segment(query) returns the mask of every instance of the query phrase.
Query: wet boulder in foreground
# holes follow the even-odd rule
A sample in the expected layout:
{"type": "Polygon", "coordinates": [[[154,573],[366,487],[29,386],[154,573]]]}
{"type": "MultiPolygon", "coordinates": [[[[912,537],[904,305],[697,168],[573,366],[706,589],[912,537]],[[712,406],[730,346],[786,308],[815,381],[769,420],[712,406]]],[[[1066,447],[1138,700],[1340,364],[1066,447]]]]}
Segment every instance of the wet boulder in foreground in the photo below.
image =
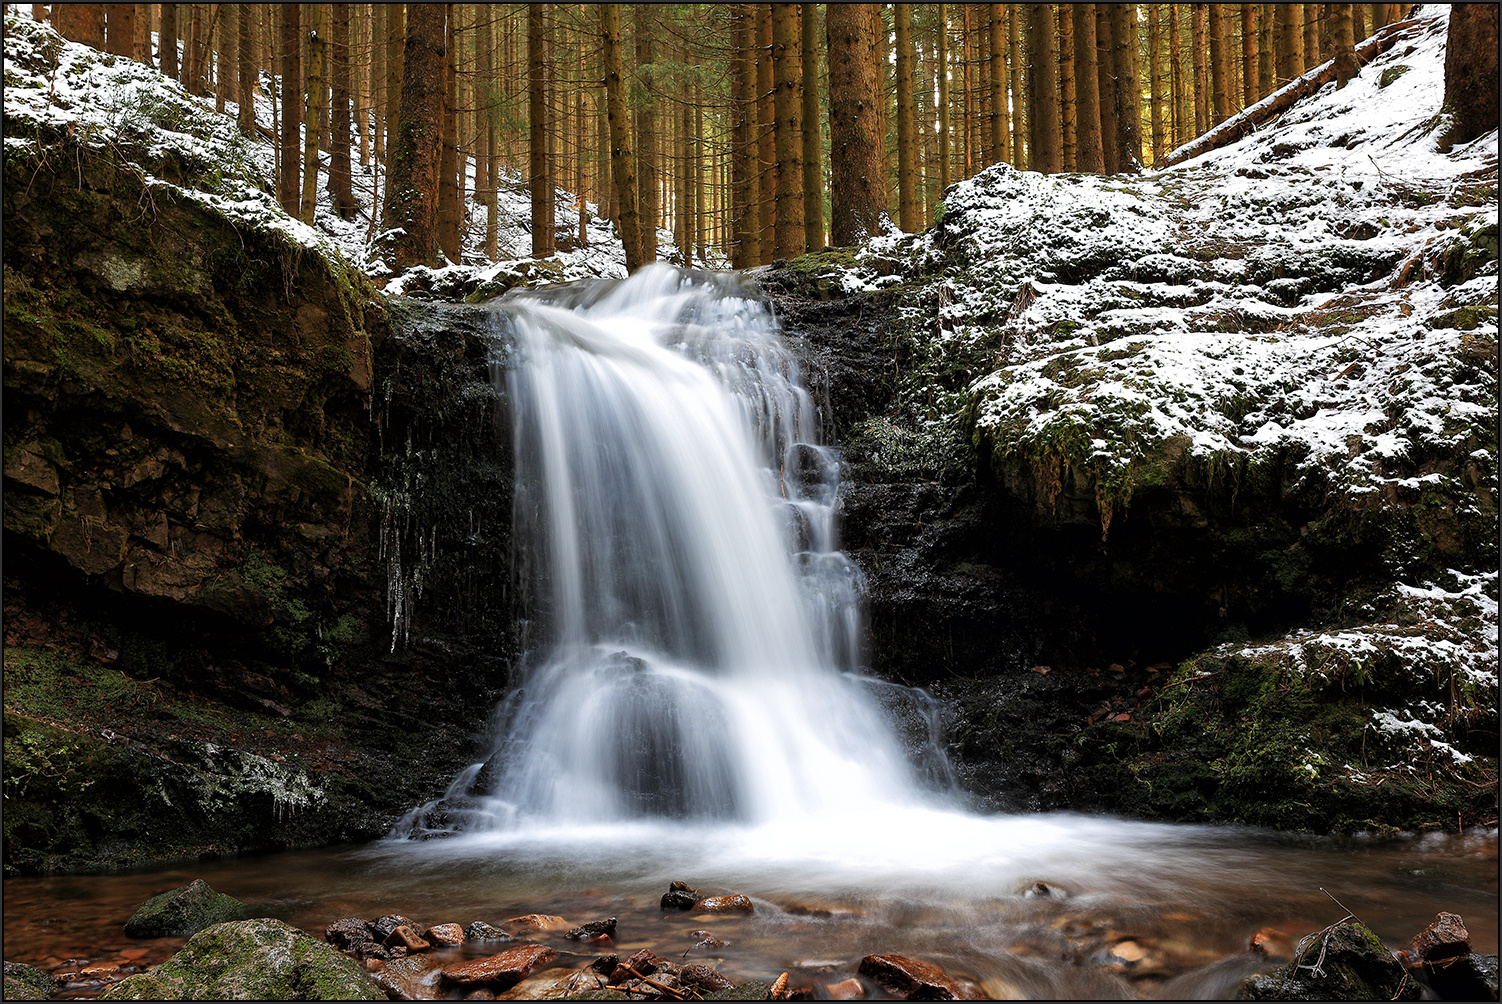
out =
{"type": "Polygon", "coordinates": [[[899,954],[867,955],[860,961],[859,974],[869,977],[900,1000],[958,1000],[979,999],[978,995],[971,992],[937,966],[899,954]]]}
{"type": "Polygon", "coordinates": [[[57,979],[45,971],[33,966],[6,961],[3,968],[4,986],[4,999],[9,1000],[48,1000],[59,985],[57,979]]]}
{"type": "Polygon", "coordinates": [[[1248,978],[1235,994],[1237,1000],[1418,1000],[1423,990],[1375,934],[1358,920],[1348,918],[1302,940],[1291,962],[1271,972],[1248,978]]]}
{"type": "Polygon", "coordinates": [[[212,925],[247,918],[249,911],[245,904],[233,897],[215,892],[200,878],[185,886],[162,893],[149,899],[140,906],[124,925],[124,934],[133,938],[178,937],[190,936],[212,925]]]}
{"type": "Polygon", "coordinates": [[[115,985],[102,996],[109,1000],[339,1000],[382,999],[385,995],[358,965],[336,949],[277,919],[261,918],[214,925],[195,934],[181,950],[165,962],[115,985]]]}
{"type": "Polygon", "coordinates": [[[473,962],[443,967],[443,977],[446,982],[463,986],[482,985],[504,989],[513,986],[535,970],[539,969],[557,958],[558,951],[541,945],[523,944],[473,962]]]}

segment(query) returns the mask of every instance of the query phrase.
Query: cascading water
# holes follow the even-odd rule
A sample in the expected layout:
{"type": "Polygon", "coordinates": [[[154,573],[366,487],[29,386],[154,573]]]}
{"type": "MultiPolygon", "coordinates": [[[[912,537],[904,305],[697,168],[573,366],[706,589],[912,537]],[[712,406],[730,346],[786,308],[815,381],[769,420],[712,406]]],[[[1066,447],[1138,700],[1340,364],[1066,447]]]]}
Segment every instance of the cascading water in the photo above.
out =
{"type": "Polygon", "coordinates": [[[852,674],[859,664],[859,571],[837,548],[835,513],[838,459],[818,442],[815,409],[769,310],[722,279],[698,278],[658,265],[621,284],[560,300],[531,295],[508,299],[494,314],[507,357],[494,365],[512,404],[516,464],[515,533],[531,593],[534,643],[522,684],[500,711],[496,752],[458,777],[438,813],[425,806],[405,822],[411,833],[667,817],[758,823],[844,814],[915,802],[918,788],[893,732],[852,674]]]}

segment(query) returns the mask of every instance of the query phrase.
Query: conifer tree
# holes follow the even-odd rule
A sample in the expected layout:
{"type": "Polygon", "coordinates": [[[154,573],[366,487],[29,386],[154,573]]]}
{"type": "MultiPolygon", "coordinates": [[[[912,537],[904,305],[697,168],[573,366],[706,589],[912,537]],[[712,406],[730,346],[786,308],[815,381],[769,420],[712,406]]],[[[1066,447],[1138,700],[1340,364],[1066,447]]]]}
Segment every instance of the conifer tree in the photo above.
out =
{"type": "Polygon", "coordinates": [[[606,99],[612,172],[617,202],[620,209],[620,228],[628,272],[633,273],[645,264],[643,248],[645,237],[636,201],[638,183],[635,175],[634,160],[627,123],[627,113],[622,70],[620,3],[600,4],[602,46],[605,69],[606,99]]]}
{"type": "Polygon", "coordinates": [[[878,110],[881,97],[877,59],[877,38],[880,27],[879,4],[831,4],[826,7],[826,32],[830,80],[829,91],[831,191],[831,242],[838,247],[857,244],[879,233],[879,217],[885,201],[881,155],[882,147],[878,110]]]}
{"type": "Polygon", "coordinates": [[[801,46],[798,4],[780,3],[772,5],[776,169],[775,254],[778,259],[792,259],[804,253],[803,191],[802,86],[801,46]]]}
{"type": "Polygon", "coordinates": [[[415,264],[437,264],[437,197],[444,87],[445,17],[444,4],[412,4],[405,19],[401,79],[400,117],[388,153],[392,162],[388,179],[384,221],[389,237],[389,265],[397,271],[415,264]]]}
{"type": "Polygon", "coordinates": [[[1104,166],[1097,60],[1098,56],[1096,33],[1097,21],[1094,4],[1075,4],[1073,55],[1076,89],[1076,148],[1077,170],[1086,173],[1104,173],[1104,166]]]}

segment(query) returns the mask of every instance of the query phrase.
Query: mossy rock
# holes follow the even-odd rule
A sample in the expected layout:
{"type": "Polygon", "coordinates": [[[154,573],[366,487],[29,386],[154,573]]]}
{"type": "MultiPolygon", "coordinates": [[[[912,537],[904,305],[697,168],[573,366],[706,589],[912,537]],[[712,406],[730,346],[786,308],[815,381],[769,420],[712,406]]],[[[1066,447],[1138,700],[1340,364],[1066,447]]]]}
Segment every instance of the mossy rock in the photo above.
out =
{"type": "Polygon", "coordinates": [[[3,968],[4,976],[4,1000],[48,1000],[57,987],[59,983],[52,975],[34,966],[6,961],[3,968]]]}
{"type": "Polygon", "coordinates": [[[198,879],[188,885],[162,893],[149,899],[138,908],[124,926],[124,934],[133,938],[188,936],[214,924],[247,918],[249,911],[245,904],[233,897],[213,891],[205,881],[198,879]]]}
{"type": "Polygon", "coordinates": [[[103,1000],[339,1000],[384,999],[385,995],[359,965],[326,944],[281,921],[265,918],[219,924],[197,933],[175,956],[144,974],[130,977],[105,992],[103,1000]]]}
{"type": "Polygon", "coordinates": [[[730,1000],[737,1001],[770,999],[771,985],[765,982],[752,980],[727,989],[713,992],[702,999],[708,1000],[730,1000]]]}
{"type": "Polygon", "coordinates": [[[1418,1000],[1422,994],[1419,984],[1405,973],[1402,966],[1376,935],[1358,920],[1348,919],[1304,939],[1293,960],[1273,972],[1252,977],[1243,983],[1235,997],[1239,1000],[1323,1001],[1328,1000],[1418,1000]]]}

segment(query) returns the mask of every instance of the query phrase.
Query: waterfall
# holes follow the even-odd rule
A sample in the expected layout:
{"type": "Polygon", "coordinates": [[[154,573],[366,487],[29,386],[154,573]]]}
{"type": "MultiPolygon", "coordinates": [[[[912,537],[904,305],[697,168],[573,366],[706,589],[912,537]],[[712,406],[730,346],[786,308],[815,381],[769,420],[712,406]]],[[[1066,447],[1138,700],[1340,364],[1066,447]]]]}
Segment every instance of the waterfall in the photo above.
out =
{"type": "Polygon", "coordinates": [[[511,401],[516,475],[514,511],[518,572],[529,601],[530,648],[518,687],[498,711],[494,754],[459,775],[445,799],[412,813],[402,828],[412,834],[661,818],[767,823],[911,804],[919,796],[912,769],[856,672],[860,668],[859,569],[837,548],[838,455],[819,443],[816,410],[768,307],[741,292],[734,277],[693,275],[659,264],[621,283],[510,297],[494,308],[497,354],[493,372],[511,401]]]}

